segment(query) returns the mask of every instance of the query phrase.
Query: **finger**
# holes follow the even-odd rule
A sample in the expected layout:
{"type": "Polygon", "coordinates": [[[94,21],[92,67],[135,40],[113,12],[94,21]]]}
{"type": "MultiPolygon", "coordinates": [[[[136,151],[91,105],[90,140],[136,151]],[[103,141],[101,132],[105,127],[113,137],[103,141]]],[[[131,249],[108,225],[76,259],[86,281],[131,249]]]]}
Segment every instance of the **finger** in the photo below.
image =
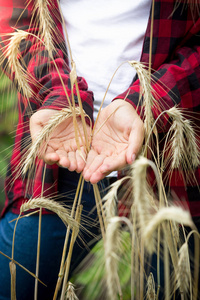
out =
{"type": "Polygon", "coordinates": [[[93,150],[91,150],[88,155],[86,166],[83,173],[84,178],[86,181],[90,181],[90,179],[93,173],[102,165],[105,158],[105,155],[101,155],[96,152],[93,150]]]}
{"type": "Polygon", "coordinates": [[[41,130],[48,122],[48,121],[51,117],[57,113],[57,110],[49,109],[43,109],[39,111],[38,111],[31,116],[30,121],[30,132],[32,140],[34,141],[38,135],[38,134],[41,130]]]}
{"type": "Polygon", "coordinates": [[[110,173],[110,172],[118,170],[122,168],[126,165],[126,152],[124,151],[118,155],[111,156],[106,158],[105,159],[102,165],[99,169],[99,172],[106,174],[106,173],[110,173]]]}
{"type": "Polygon", "coordinates": [[[125,152],[124,152],[120,154],[121,155],[110,157],[106,157],[103,162],[101,166],[92,173],[90,177],[90,181],[92,184],[96,183],[101,180],[113,171],[119,170],[123,168],[126,164],[126,159],[125,152]]]}
{"type": "Polygon", "coordinates": [[[144,129],[143,122],[139,120],[138,120],[132,130],[130,134],[128,147],[126,155],[126,160],[128,164],[130,164],[134,161],[136,157],[139,153],[142,147],[144,138],[144,129]]]}
{"type": "Polygon", "coordinates": [[[51,165],[58,162],[59,160],[60,159],[58,154],[54,152],[54,153],[52,152],[47,154],[46,154],[42,157],[41,157],[45,162],[46,164],[51,165]]]}
{"type": "Polygon", "coordinates": [[[70,153],[69,151],[67,155],[68,157],[69,163],[68,170],[70,171],[74,171],[78,168],[77,167],[76,152],[74,151],[70,151],[70,153]]]}
{"type": "Polygon", "coordinates": [[[81,147],[81,149],[76,151],[76,155],[77,167],[76,172],[78,173],[82,172],[86,164],[86,154],[83,147],[81,147]]]}
{"type": "Polygon", "coordinates": [[[47,147],[46,152],[44,147],[41,152],[41,149],[37,154],[39,158],[44,160],[47,164],[51,165],[58,162],[60,158],[59,156],[52,147],[48,146],[47,147]]]}
{"type": "Polygon", "coordinates": [[[59,157],[59,161],[56,163],[60,166],[66,168],[68,168],[70,164],[70,162],[66,151],[62,149],[60,149],[55,152],[57,153],[59,157]]]}

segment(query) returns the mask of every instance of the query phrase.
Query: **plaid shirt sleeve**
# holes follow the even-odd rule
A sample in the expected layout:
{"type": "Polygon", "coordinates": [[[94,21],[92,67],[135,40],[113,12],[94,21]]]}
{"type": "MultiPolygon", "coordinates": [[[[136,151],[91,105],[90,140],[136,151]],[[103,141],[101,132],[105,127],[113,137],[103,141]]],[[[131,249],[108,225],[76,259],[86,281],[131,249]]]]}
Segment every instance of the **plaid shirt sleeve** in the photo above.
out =
{"type": "MultiPolygon", "coordinates": [[[[180,1],[179,5],[175,8],[177,1],[169,0],[160,1],[156,0],[155,3],[153,40],[152,51],[152,82],[153,93],[155,98],[155,103],[152,109],[153,114],[155,119],[159,116],[162,111],[170,108],[176,105],[181,108],[193,112],[199,111],[200,101],[200,20],[198,11],[192,11],[192,7],[184,5],[184,1],[180,1]]],[[[137,80],[128,88],[130,89],[115,98],[125,98],[128,91],[128,97],[125,99],[137,109],[139,114],[144,115],[141,109],[142,105],[142,100],[139,104],[139,80],[137,80]]],[[[149,58],[150,30],[151,21],[149,18],[149,22],[144,43],[143,52],[140,62],[149,63],[149,58]]],[[[157,124],[160,131],[167,131],[169,124],[167,118],[160,118],[157,124]]]]}
{"type": "MultiPolygon", "coordinates": [[[[63,81],[69,97],[71,96],[71,88],[69,75],[70,69],[68,65],[67,53],[61,25],[59,11],[56,0],[52,0],[49,6],[49,12],[54,21],[52,32],[54,39],[55,47],[53,53],[54,61],[56,62],[57,68],[45,49],[42,41],[33,36],[38,34],[37,21],[36,17],[33,13],[34,9],[34,1],[18,0],[0,0],[0,65],[11,79],[15,81],[15,75],[8,67],[8,58],[6,54],[12,33],[16,31],[16,29],[25,31],[29,33],[28,38],[22,40],[19,45],[19,52],[16,59],[20,62],[24,72],[29,77],[29,82],[33,95],[28,99],[23,93],[23,88],[18,94],[19,119],[17,127],[14,146],[7,172],[5,183],[5,192],[6,196],[5,205],[2,213],[2,217],[8,209],[12,209],[12,213],[19,213],[20,207],[24,200],[33,197],[38,197],[41,195],[43,178],[45,163],[41,160],[37,159],[35,164],[36,168],[33,177],[29,178],[28,175],[22,178],[21,173],[21,163],[26,153],[27,146],[30,142],[29,123],[29,117],[35,111],[45,108],[59,109],[68,106],[68,101],[63,88],[60,77],[63,81]]],[[[46,166],[46,172],[44,186],[44,196],[48,197],[57,195],[58,191],[57,183],[58,175],[58,166],[56,164],[46,166]]],[[[78,82],[83,108],[92,121],[93,115],[93,94],[88,89],[86,81],[82,78],[78,77],[78,82]]],[[[76,92],[74,91],[76,103],[76,92]]]]}
{"type": "MultiPolygon", "coordinates": [[[[199,128],[200,124],[199,114],[200,110],[200,26],[199,9],[193,10],[194,6],[188,4],[184,1],[168,0],[155,0],[154,24],[152,50],[152,87],[154,91],[155,101],[152,112],[156,120],[162,112],[174,106],[182,108],[185,113],[184,116],[192,120],[195,129],[197,129],[196,134],[198,146],[200,146],[199,128]]],[[[171,171],[170,166],[165,171],[163,177],[165,180],[165,187],[170,198],[189,208],[193,217],[200,215],[200,209],[199,200],[200,194],[199,190],[200,180],[200,167],[196,168],[189,182],[185,180],[188,174],[185,174],[181,168],[171,171]]],[[[131,85],[129,89],[114,99],[124,99],[134,106],[138,113],[142,119],[144,112],[142,106],[142,99],[139,103],[140,82],[137,78],[131,85]]],[[[158,118],[157,127],[159,134],[159,139],[161,142],[159,145],[161,151],[165,140],[164,139],[168,131],[170,124],[168,117],[166,116],[158,118]]],[[[149,60],[150,30],[151,26],[151,19],[150,17],[145,37],[141,62],[148,64],[149,60]]],[[[152,170],[149,170],[149,178],[152,185],[155,183],[155,178],[152,170]]],[[[123,202],[122,202],[122,208],[124,212],[123,202]]]]}
{"type": "MultiPolygon", "coordinates": [[[[49,56],[42,42],[37,38],[33,36],[38,34],[37,22],[36,21],[37,15],[33,15],[34,5],[34,1],[17,0],[0,0],[0,10],[1,14],[0,21],[0,52],[3,68],[7,66],[8,59],[6,56],[6,52],[9,42],[9,34],[14,32],[17,29],[23,30],[29,32],[30,34],[26,40],[22,40],[19,46],[20,52],[17,57],[24,69],[24,73],[28,74],[31,91],[33,92],[33,97],[31,97],[30,101],[35,103],[37,109],[44,108],[60,109],[68,106],[68,102],[61,81],[63,81],[69,97],[71,96],[71,89],[69,75],[70,69],[68,65],[67,54],[60,19],[59,11],[57,5],[57,1],[53,0],[49,8],[50,16],[54,19],[52,32],[55,43],[55,49],[53,53],[54,62],[49,56]],[[54,66],[56,62],[57,67],[54,66]]],[[[78,85],[80,90],[80,94],[84,109],[86,113],[92,120],[93,116],[93,95],[91,91],[88,91],[88,87],[84,78],[78,77],[78,85]]],[[[6,71],[13,80],[14,74],[6,68],[6,71]]],[[[74,89],[75,97],[76,102],[76,92],[74,89]]],[[[22,89],[20,92],[23,93],[22,89]]]]}

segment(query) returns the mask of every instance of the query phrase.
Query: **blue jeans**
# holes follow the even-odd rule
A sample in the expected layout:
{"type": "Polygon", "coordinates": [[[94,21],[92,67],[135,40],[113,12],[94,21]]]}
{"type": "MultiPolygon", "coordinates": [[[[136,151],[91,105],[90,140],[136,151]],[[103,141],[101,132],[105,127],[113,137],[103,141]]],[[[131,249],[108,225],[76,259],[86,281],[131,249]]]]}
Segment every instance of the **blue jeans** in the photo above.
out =
{"type": "MultiPolygon", "coordinates": [[[[39,277],[48,287],[44,287],[41,283],[38,283],[38,299],[44,300],[48,300],[52,299],[56,284],[60,265],[66,231],[66,227],[57,215],[51,214],[42,215],[42,220],[40,260],[40,266],[39,277]]],[[[90,248],[98,241],[93,237],[99,235],[99,228],[97,222],[93,189],[90,183],[85,183],[82,200],[83,208],[83,219],[87,218],[88,225],[84,225],[88,231],[81,230],[80,237],[75,244],[71,264],[70,274],[88,253],[90,248]]],[[[17,226],[14,251],[14,259],[25,267],[30,271],[35,273],[36,263],[38,224],[38,215],[33,215],[26,218],[20,219],[17,226]]],[[[79,177],[78,173],[70,172],[65,169],[60,169],[58,190],[64,196],[59,200],[65,201],[66,205],[72,205],[79,177]]],[[[0,223],[0,251],[11,257],[13,232],[15,222],[8,223],[18,216],[8,211],[0,223]]],[[[17,266],[16,284],[17,300],[30,300],[34,299],[34,283],[35,279],[24,270],[17,266]]],[[[10,300],[10,281],[9,260],[0,254],[0,300],[10,300]]],[[[109,183],[108,179],[104,179],[100,184],[104,192],[109,183]]]]}

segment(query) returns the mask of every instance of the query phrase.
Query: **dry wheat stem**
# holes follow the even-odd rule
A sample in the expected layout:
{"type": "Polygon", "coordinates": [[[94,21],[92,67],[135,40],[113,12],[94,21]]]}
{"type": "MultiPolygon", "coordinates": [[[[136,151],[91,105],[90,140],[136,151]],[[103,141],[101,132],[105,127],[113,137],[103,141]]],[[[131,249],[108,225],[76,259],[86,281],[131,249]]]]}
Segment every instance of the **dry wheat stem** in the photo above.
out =
{"type": "Polygon", "coordinates": [[[117,67],[117,68],[113,74],[108,85],[105,93],[100,106],[97,116],[95,123],[94,122],[93,133],[94,133],[96,126],[97,123],[101,112],[102,107],[106,97],[107,93],[112,82],[114,78],[114,77],[121,66],[125,63],[127,63],[127,61],[123,62],[117,67]]]}
{"type": "Polygon", "coordinates": [[[97,213],[99,221],[101,232],[103,240],[105,241],[105,226],[106,226],[104,221],[106,221],[103,218],[102,213],[104,213],[102,204],[102,200],[99,193],[98,186],[97,184],[94,184],[93,187],[95,199],[97,211],[97,213]]]}
{"type": "MultiPolygon", "coordinates": [[[[77,238],[79,228],[73,228],[72,233],[69,249],[66,261],[65,273],[64,276],[63,285],[62,289],[61,296],[60,300],[64,300],[65,296],[66,289],[68,278],[70,265],[73,251],[74,244],[76,240],[76,236],[77,238]]],[[[79,195],[79,201],[75,216],[75,220],[76,220],[79,225],[80,223],[81,216],[82,210],[82,205],[79,205],[81,200],[82,195],[83,194],[79,195]]]]}
{"type": "Polygon", "coordinates": [[[19,217],[14,219],[8,222],[11,223],[17,220],[17,219],[21,220],[20,219],[28,217],[35,214],[39,213],[40,210],[36,210],[36,211],[30,213],[19,217]]]}
{"type": "MultiPolygon", "coordinates": [[[[80,191],[78,199],[77,208],[75,214],[75,219],[79,226],[78,228],[73,228],[72,233],[69,249],[67,257],[64,268],[64,277],[62,290],[61,295],[61,300],[64,300],[64,297],[68,279],[70,265],[73,251],[74,244],[76,240],[78,233],[80,225],[81,215],[83,206],[81,204],[82,195],[83,191],[84,184],[84,180],[81,176],[79,180],[80,181],[81,187],[80,186],[80,191]]],[[[74,215],[74,212],[73,213],[74,215]]]]}
{"type": "MultiPolygon", "coordinates": [[[[153,37],[153,29],[154,21],[155,5],[155,0],[152,1],[151,16],[151,22],[150,37],[149,52],[149,76],[151,76],[151,72],[152,58],[152,53],[153,37]]],[[[150,83],[151,85],[151,82],[150,83]]]]}
{"type": "MultiPolygon", "coordinates": [[[[38,240],[37,251],[36,268],[36,273],[35,273],[38,278],[39,275],[39,266],[40,252],[41,236],[41,230],[42,214],[42,208],[40,207],[39,215],[38,232],[38,240]]],[[[35,283],[34,296],[34,300],[37,300],[38,286],[38,282],[35,278],[35,283]]]]}
{"type": "Polygon", "coordinates": [[[165,284],[164,288],[165,300],[170,300],[170,272],[169,267],[170,269],[169,257],[168,246],[166,241],[164,239],[164,284],[165,284]]]}
{"type": "Polygon", "coordinates": [[[158,299],[160,288],[160,248],[161,232],[161,228],[162,227],[158,226],[157,239],[157,296],[156,298],[158,299]]]}
{"type": "MultiPolygon", "coordinates": [[[[86,145],[86,149],[85,149],[87,153],[89,152],[91,143],[91,139],[90,141],[88,138],[87,128],[85,118],[85,113],[83,109],[82,103],[79,90],[77,81],[77,77],[76,76],[75,85],[77,94],[78,102],[81,113],[81,117],[83,128],[84,135],[85,141],[84,145],[86,145]]],[[[91,121],[88,116],[87,117],[90,121],[90,126],[92,122],[91,121]]]]}
{"type": "Polygon", "coordinates": [[[14,250],[15,240],[16,230],[19,219],[21,215],[21,213],[20,213],[16,221],[13,233],[12,248],[12,260],[14,260],[14,250]]]}
{"type": "MultiPolygon", "coordinates": [[[[64,263],[65,265],[65,259],[66,255],[69,236],[71,228],[72,227],[68,226],[65,238],[63,250],[62,256],[58,278],[54,294],[53,300],[56,300],[58,292],[60,289],[64,273],[65,268],[64,263]]],[[[82,195],[84,182],[82,175],[81,174],[78,183],[74,200],[71,212],[71,217],[74,217],[75,210],[77,203],[78,197],[79,195],[79,200],[80,202],[80,198],[79,194],[82,195]]]]}
{"type": "Polygon", "coordinates": [[[10,271],[11,277],[11,300],[16,300],[16,266],[14,262],[13,263],[13,259],[9,264],[10,271]]]}
{"type": "MultiPolygon", "coordinates": [[[[42,216],[42,208],[40,207],[39,215],[38,232],[38,239],[37,250],[36,267],[36,272],[35,274],[38,278],[39,274],[39,266],[40,254],[41,238],[41,232],[42,216]]],[[[46,174],[46,164],[45,164],[43,176],[42,181],[42,186],[41,197],[43,197],[44,185],[45,178],[46,174]]],[[[34,298],[36,300],[37,300],[38,288],[38,282],[39,281],[35,280],[34,298]]]]}
{"type": "Polygon", "coordinates": [[[35,274],[30,271],[22,265],[13,259],[2,252],[0,250],[0,254],[7,258],[8,259],[13,262],[24,270],[28,273],[35,278],[37,278],[38,281],[46,287],[46,286],[40,279],[35,276],[35,274]]]}
{"type": "Polygon", "coordinates": [[[111,219],[107,227],[106,233],[105,248],[105,265],[107,277],[107,283],[108,293],[110,298],[108,299],[117,300],[118,298],[118,292],[120,297],[122,296],[122,293],[119,280],[118,273],[118,266],[117,262],[118,258],[118,253],[120,245],[120,242],[119,225],[120,227],[119,218],[117,217],[111,219]]]}
{"type": "Polygon", "coordinates": [[[150,253],[152,253],[154,249],[154,245],[153,245],[151,240],[153,234],[158,227],[161,223],[167,220],[174,221],[178,223],[183,225],[192,227],[193,224],[190,213],[180,207],[172,206],[174,207],[164,207],[159,209],[157,213],[153,216],[151,218],[141,233],[145,242],[146,248],[150,253]]]}
{"type": "Polygon", "coordinates": [[[69,210],[57,202],[43,197],[39,198],[32,199],[22,204],[20,208],[20,213],[22,213],[24,212],[32,209],[43,208],[47,209],[57,214],[66,226],[68,226],[68,225],[74,228],[78,228],[78,225],[76,221],[70,216],[69,211],[69,210]]]}
{"type": "MultiPolygon", "coordinates": [[[[41,148],[43,143],[47,144],[49,138],[54,129],[62,122],[67,119],[71,117],[73,113],[71,108],[66,108],[59,111],[52,117],[49,121],[47,125],[42,129],[33,143],[25,160],[22,173],[25,174],[29,169],[33,168],[36,157],[41,148]]],[[[75,109],[75,113],[78,117],[80,114],[80,110],[77,106],[75,109]]],[[[45,148],[43,146],[43,152],[45,148]]]]}
{"type": "Polygon", "coordinates": [[[200,5],[199,0],[176,0],[175,6],[174,10],[172,14],[173,16],[173,14],[181,3],[183,3],[183,8],[184,10],[184,6],[189,6],[191,11],[192,17],[194,13],[198,13],[196,14],[200,15],[200,5]]]}
{"type": "MultiPolygon", "coordinates": [[[[76,80],[77,76],[76,71],[75,63],[73,63],[71,72],[70,73],[71,90],[72,100],[72,104],[73,108],[72,113],[74,129],[75,137],[77,148],[79,151],[80,149],[80,144],[78,136],[77,123],[76,114],[74,113],[75,109],[75,102],[73,90],[74,84],[76,80]]],[[[81,109],[79,108],[80,109],[80,113],[81,113],[81,109]]]]}

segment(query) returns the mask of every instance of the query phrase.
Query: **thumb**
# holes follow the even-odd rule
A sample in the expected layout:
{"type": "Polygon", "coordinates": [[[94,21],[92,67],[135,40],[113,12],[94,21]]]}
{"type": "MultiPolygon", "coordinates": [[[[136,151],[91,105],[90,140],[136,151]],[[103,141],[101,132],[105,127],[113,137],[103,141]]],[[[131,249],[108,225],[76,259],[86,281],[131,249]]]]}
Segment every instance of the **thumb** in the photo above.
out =
{"type": "Polygon", "coordinates": [[[140,151],[142,147],[144,138],[144,124],[138,115],[138,118],[135,120],[131,130],[129,138],[129,142],[127,151],[126,156],[127,163],[129,164],[133,163],[133,162],[140,151]]]}
{"type": "Polygon", "coordinates": [[[32,140],[33,141],[36,139],[39,133],[42,129],[48,122],[51,117],[57,112],[57,110],[49,109],[43,109],[36,112],[31,116],[29,125],[30,127],[30,132],[32,140]]]}

